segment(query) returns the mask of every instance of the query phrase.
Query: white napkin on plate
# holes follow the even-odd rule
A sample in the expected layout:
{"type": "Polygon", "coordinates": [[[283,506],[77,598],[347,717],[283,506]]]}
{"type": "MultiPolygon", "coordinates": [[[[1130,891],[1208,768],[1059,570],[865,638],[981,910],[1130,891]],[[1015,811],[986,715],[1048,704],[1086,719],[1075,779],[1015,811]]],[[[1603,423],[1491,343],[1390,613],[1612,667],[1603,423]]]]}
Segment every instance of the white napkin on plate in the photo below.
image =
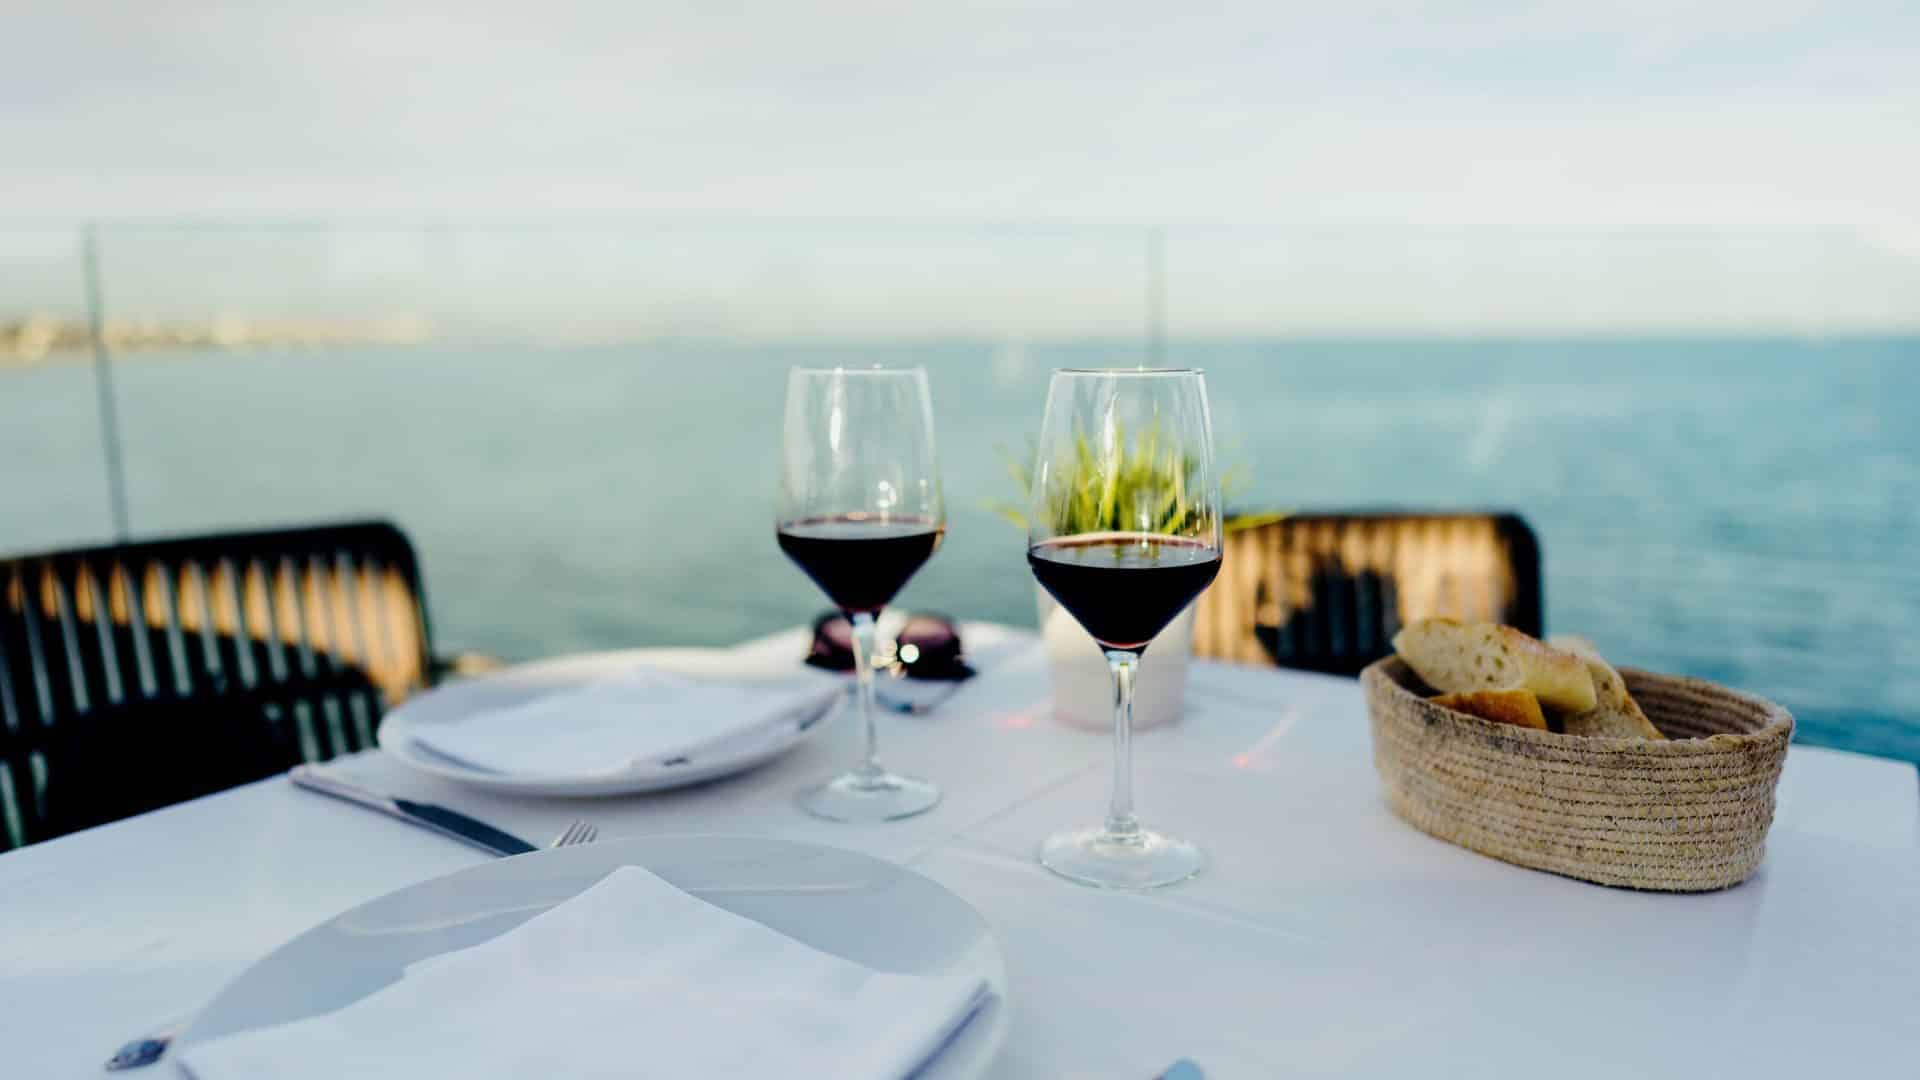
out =
{"type": "Polygon", "coordinates": [[[697,679],[649,668],[639,668],[584,685],[444,724],[421,725],[414,736],[434,752],[480,769],[511,775],[571,777],[604,775],[710,751],[720,744],[802,722],[825,711],[840,690],[812,681],[754,684],[697,679]]]}
{"type": "Polygon", "coordinates": [[[885,974],[818,950],[691,896],[642,868],[628,866],[496,939],[411,965],[401,980],[333,1013],[184,1046],[181,1061],[194,1080],[318,1079],[413,1080],[422,1077],[497,1078],[772,1077],[900,1078],[930,1061],[986,1001],[989,988],[977,977],[885,974]]]}

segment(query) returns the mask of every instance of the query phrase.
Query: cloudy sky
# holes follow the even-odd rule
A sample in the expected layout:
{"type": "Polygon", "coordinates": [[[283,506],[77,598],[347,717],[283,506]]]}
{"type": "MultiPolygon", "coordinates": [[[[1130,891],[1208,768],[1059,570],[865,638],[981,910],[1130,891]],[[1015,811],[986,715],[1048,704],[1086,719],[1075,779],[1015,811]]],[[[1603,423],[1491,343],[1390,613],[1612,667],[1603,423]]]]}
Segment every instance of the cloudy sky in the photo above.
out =
{"type": "MultiPolygon", "coordinates": [[[[56,225],[82,218],[581,219],[609,213],[669,217],[1276,227],[1298,267],[1372,261],[1400,249],[1421,260],[1544,265],[1571,244],[1595,265],[1575,275],[1659,325],[1668,288],[1705,288],[1734,261],[1770,277],[1734,286],[1736,322],[1804,293],[1809,266],[1826,282],[1791,315],[1804,325],[1873,326],[1920,307],[1920,3],[1794,0],[1405,3],[1233,0],[1201,10],[1127,0],[1090,4],[823,2],[749,5],[656,2],[252,3],[9,0],[7,61],[0,68],[0,222],[56,225]],[[1634,287],[1624,277],[1691,261],[1690,276],[1634,287]]],[[[1498,275],[1467,289],[1479,307],[1491,302],[1498,275]]],[[[1228,257],[1188,243],[1186,265],[1228,257]]],[[[1562,318],[1565,297],[1528,318],[1562,318]]]]}

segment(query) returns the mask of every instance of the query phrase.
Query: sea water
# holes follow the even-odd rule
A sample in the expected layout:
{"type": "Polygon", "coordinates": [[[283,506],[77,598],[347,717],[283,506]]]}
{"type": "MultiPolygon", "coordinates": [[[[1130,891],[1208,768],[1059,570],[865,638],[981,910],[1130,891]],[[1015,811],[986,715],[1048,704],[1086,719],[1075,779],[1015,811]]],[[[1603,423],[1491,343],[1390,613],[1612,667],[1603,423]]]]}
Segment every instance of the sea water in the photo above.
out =
{"type": "MultiPolygon", "coordinates": [[[[785,366],[794,363],[924,363],[930,374],[950,519],[946,545],[898,598],[904,605],[1030,625],[1035,603],[1021,532],[997,515],[995,502],[1019,503],[1002,455],[1024,456],[1039,422],[1049,367],[1137,362],[1137,346],[1091,343],[1024,346],[987,343],[834,346],[422,347],[129,355],[114,365],[131,523],[137,536],[379,515],[405,527],[422,554],[436,645],[527,658],[585,648],[733,642],[807,619],[823,602],[774,545],[773,492],[785,366]]],[[[1796,712],[1804,740],[1920,760],[1920,529],[1920,340],[1679,340],[1173,342],[1168,359],[1207,368],[1221,457],[1245,476],[1229,503],[1248,509],[1487,508],[1522,512],[1542,538],[1549,628],[1588,635],[1616,662],[1703,676],[1776,698],[1796,712]]],[[[84,361],[0,371],[0,551],[106,541],[111,533],[93,373],[84,361]]]]}

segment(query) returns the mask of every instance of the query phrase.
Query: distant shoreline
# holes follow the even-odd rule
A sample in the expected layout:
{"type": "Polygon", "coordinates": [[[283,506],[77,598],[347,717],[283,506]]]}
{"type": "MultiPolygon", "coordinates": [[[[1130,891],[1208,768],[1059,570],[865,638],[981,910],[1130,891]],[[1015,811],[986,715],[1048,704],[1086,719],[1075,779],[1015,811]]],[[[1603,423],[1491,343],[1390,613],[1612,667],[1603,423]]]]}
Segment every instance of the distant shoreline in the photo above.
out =
{"type": "MultiPolygon", "coordinates": [[[[203,322],[109,319],[101,327],[102,344],[116,355],[135,351],[191,349],[244,349],[262,347],[327,347],[351,345],[405,345],[425,343],[433,338],[431,323],[419,317],[376,320],[327,320],[222,316],[203,322]]],[[[84,321],[38,314],[0,321],[0,366],[24,366],[90,353],[93,346],[92,328],[84,321]]]]}
{"type": "MultiPolygon", "coordinates": [[[[275,319],[228,316],[206,321],[108,320],[103,327],[104,344],[112,355],[204,353],[366,347],[458,346],[470,350],[582,350],[680,347],[757,354],[773,348],[794,355],[831,357],[848,350],[958,349],[985,350],[993,361],[1024,362],[1030,351],[1057,348],[1098,351],[1099,362],[1124,365],[1147,360],[1144,342],[1125,335],[984,335],[936,331],[921,335],[847,336],[800,332],[791,336],[703,334],[620,333],[478,334],[442,327],[423,317],[364,320],[275,319]]],[[[1559,350],[1610,349],[1622,346],[1755,345],[1839,346],[1879,343],[1906,347],[1920,342],[1920,327],[1826,333],[1755,330],[1744,332],[1629,327],[1608,333],[1548,329],[1496,334],[1382,331],[1374,334],[1184,332],[1166,343],[1169,358],[1221,348],[1408,348],[1451,353],[1495,347],[1538,347],[1559,350]]],[[[46,315],[0,318],[0,372],[91,360],[92,338],[85,321],[46,315]]]]}

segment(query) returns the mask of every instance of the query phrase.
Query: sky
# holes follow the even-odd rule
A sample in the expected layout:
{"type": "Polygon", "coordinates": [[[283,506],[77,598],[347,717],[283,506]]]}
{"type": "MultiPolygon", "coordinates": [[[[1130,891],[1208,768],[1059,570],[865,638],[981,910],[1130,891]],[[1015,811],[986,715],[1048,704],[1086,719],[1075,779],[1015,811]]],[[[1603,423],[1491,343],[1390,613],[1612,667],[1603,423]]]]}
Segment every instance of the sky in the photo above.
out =
{"type": "MultiPolygon", "coordinates": [[[[1390,326],[1415,330],[1628,323],[1645,327],[1771,324],[1814,331],[1920,326],[1920,4],[1756,0],[1401,4],[1230,1],[1184,12],[1164,3],[582,3],[334,4],[35,1],[8,13],[9,59],[0,69],[0,225],[59,227],[78,220],[528,223],[807,221],[917,243],[915,229],[989,224],[1090,230],[1166,227],[1171,319],[1185,312],[1197,328],[1390,326]],[[1230,300],[1239,293],[1300,297],[1272,313],[1230,300]],[[1564,288],[1541,287],[1539,276],[1563,271],[1564,288]]],[[[1128,255],[1129,283],[1098,286],[1138,305],[1140,256],[1128,255]]],[[[1001,259],[993,273],[1035,284],[1001,259]]]]}

